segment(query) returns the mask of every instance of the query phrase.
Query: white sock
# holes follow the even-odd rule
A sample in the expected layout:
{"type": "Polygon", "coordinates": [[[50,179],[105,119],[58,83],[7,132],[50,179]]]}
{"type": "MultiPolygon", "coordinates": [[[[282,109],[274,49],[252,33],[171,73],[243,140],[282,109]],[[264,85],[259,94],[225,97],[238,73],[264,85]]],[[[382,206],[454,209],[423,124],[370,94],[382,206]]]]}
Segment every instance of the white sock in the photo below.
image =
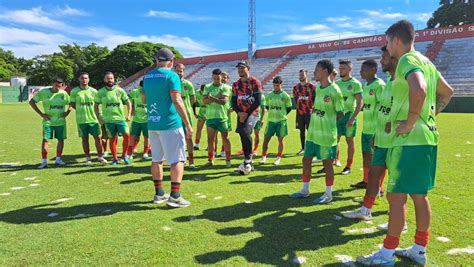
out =
{"type": "Polygon", "coordinates": [[[87,157],[86,159],[87,161],[91,161],[93,159],[91,157],[87,157]]]}
{"type": "Polygon", "coordinates": [[[420,246],[422,245],[414,244],[411,249],[414,253],[415,251],[415,255],[416,253],[417,255],[421,253],[419,252],[426,253],[426,247],[420,246]]]}
{"type": "Polygon", "coordinates": [[[309,192],[309,182],[303,182],[303,184],[302,191],[309,192]]]}
{"type": "Polygon", "coordinates": [[[361,211],[363,214],[368,215],[371,211],[371,209],[367,208],[363,206],[362,205],[361,211]]]}
{"type": "Polygon", "coordinates": [[[326,186],[326,193],[328,196],[332,196],[332,186],[326,186]]]}
{"type": "Polygon", "coordinates": [[[384,247],[380,250],[380,254],[386,258],[394,258],[395,249],[388,249],[384,247]]]}

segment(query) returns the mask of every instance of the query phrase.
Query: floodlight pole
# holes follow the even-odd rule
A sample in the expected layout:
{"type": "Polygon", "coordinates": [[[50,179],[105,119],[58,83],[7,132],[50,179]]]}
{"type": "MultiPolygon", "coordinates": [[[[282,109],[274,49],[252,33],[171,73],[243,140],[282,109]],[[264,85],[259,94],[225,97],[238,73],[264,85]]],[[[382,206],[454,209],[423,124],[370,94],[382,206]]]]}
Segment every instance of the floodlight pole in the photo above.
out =
{"type": "Polygon", "coordinates": [[[249,5],[248,26],[248,59],[250,60],[254,58],[256,50],[256,0],[249,0],[249,5]]]}

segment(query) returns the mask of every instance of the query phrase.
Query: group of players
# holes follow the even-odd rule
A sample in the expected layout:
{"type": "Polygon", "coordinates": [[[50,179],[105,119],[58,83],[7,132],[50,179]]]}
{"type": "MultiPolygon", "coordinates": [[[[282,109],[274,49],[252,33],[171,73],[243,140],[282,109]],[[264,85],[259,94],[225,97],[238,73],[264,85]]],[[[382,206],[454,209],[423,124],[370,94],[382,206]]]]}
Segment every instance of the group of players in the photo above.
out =
{"type": "MultiPolygon", "coordinates": [[[[422,265],[426,264],[426,247],[428,243],[431,212],[427,194],[434,185],[436,165],[438,134],[435,123],[436,116],[449,103],[453,90],[429,60],[414,49],[414,29],[410,22],[403,20],[394,24],[386,31],[387,45],[382,47],[381,67],[387,75],[387,83],[377,77],[377,61],[368,59],[362,63],[360,74],[365,81],[362,85],[352,74],[352,62],[345,60],[339,62],[340,79],[336,79],[338,73],[330,60],[319,60],[313,72],[316,85],[309,82],[307,70],[299,70],[299,84],[294,86],[292,94],[296,103],[296,125],[300,132],[302,163],[302,189],[289,196],[293,198],[308,198],[314,158],[323,162],[323,168],[317,173],[325,173],[326,190],[324,194],[313,201],[318,204],[326,204],[333,201],[334,165],[340,166],[338,143],[343,135],[348,147],[346,164],[341,174],[350,174],[354,155],[354,139],[357,128],[359,111],[363,112],[362,138],[363,180],[351,186],[366,189],[362,207],[356,211],[344,213],[345,217],[369,220],[376,197],[383,192],[383,180],[388,168],[387,198],[389,203],[389,219],[386,238],[380,251],[367,256],[358,257],[357,261],[365,265],[394,265],[394,255],[406,257],[422,265]],[[397,250],[401,233],[405,226],[407,195],[414,201],[416,216],[415,244],[408,249],[397,250]]],[[[104,79],[106,85],[98,91],[88,86],[89,78],[87,72],[80,75],[80,86],[73,89],[70,96],[61,89],[63,82],[60,78],[54,81],[52,88],[41,90],[29,103],[43,119],[42,168],[47,167],[47,139],[58,138],[56,164],[64,165],[61,156],[66,134],[65,119],[74,108],[87,164],[91,163],[88,136],[94,137],[99,162],[107,163],[103,153],[106,147],[101,141],[101,124],[103,129],[102,141],[108,136],[114,165],[118,163],[117,148],[118,134],[123,137],[122,161],[128,165],[142,132],[144,136],[143,158],[147,159],[151,149],[152,165],[151,169],[155,190],[154,203],[166,202],[170,207],[186,207],[191,204],[181,196],[180,189],[187,147],[189,168],[195,168],[193,151],[199,149],[202,130],[206,124],[207,136],[208,166],[212,166],[217,152],[217,134],[221,134],[223,154],[227,167],[231,166],[231,147],[228,134],[232,131],[231,116],[234,111],[237,115],[236,131],[240,137],[244,161],[237,169],[242,175],[253,171],[252,161],[260,143],[259,132],[264,123],[264,115],[268,113],[260,163],[266,163],[269,140],[277,135],[279,145],[275,165],[280,164],[284,147],[284,139],[288,134],[288,115],[292,109],[291,96],[283,90],[283,79],[278,76],[273,79],[273,91],[264,97],[261,82],[250,74],[250,66],[245,60],[236,65],[240,79],[228,86],[229,75],[218,69],[212,70],[212,82],[203,86],[196,92],[192,84],[184,78],[185,65],[181,64],[174,65],[174,55],[167,49],[160,49],[156,55],[156,67],[146,74],[139,87],[128,94],[116,85],[112,73],[106,73],[104,79]],[[171,195],[166,194],[162,184],[164,159],[170,163],[171,195]],[[197,119],[197,131],[193,145],[192,115],[197,119]],[[37,107],[36,102],[43,102],[44,113],[37,107]],[[133,117],[130,133],[127,122],[133,117]],[[255,129],[255,144],[251,136],[255,129]]]]}

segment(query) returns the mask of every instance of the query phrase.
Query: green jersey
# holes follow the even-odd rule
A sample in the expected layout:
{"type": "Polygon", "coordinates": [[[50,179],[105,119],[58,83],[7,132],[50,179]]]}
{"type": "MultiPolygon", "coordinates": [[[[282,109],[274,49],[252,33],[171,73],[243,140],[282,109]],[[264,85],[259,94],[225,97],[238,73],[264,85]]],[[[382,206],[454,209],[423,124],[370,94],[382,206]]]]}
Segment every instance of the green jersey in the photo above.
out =
{"type": "Polygon", "coordinates": [[[204,112],[205,115],[206,105],[204,104],[203,97],[203,91],[198,91],[196,94],[196,102],[198,103],[199,107],[199,113],[200,113],[204,112]]]}
{"type": "Polygon", "coordinates": [[[229,97],[229,100],[226,104],[226,108],[229,109],[232,107],[231,101],[232,95],[232,87],[230,85],[226,84],[224,84],[226,90],[229,97]]]}
{"type": "Polygon", "coordinates": [[[426,82],[426,97],[420,114],[415,123],[414,128],[410,133],[402,135],[395,136],[393,146],[424,145],[437,145],[439,136],[435,123],[436,99],[436,94],[437,82],[441,75],[428,58],[416,51],[410,51],[402,56],[399,60],[396,70],[395,79],[392,85],[393,104],[391,112],[392,130],[396,130],[397,121],[403,121],[408,119],[409,109],[409,87],[407,77],[414,72],[422,72],[426,82]]]}
{"type": "Polygon", "coordinates": [[[94,88],[88,86],[83,89],[80,87],[76,87],[72,89],[70,97],[70,102],[75,103],[76,117],[76,124],[93,123],[98,123],[98,119],[94,111],[94,102],[95,96],[98,91],[94,88]]]}
{"type": "Polygon", "coordinates": [[[383,148],[391,148],[392,146],[395,131],[392,129],[390,133],[386,133],[385,128],[388,122],[390,124],[390,116],[392,104],[392,84],[393,80],[387,75],[387,83],[385,87],[378,98],[379,100],[377,104],[376,113],[376,117],[377,121],[375,135],[375,146],[383,148]]]}
{"type": "Polygon", "coordinates": [[[147,109],[147,105],[142,103],[141,90],[140,88],[136,88],[129,93],[129,98],[132,100],[133,104],[133,108],[134,112],[133,119],[132,121],[138,123],[146,123],[148,122],[147,109]]]}
{"type": "Polygon", "coordinates": [[[65,119],[62,115],[66,112],[66,107],[70,102],[70,98],[68,94],[64,90],[60,90],[57,92],[52,92],[51,88],[41,89],[33,98],[33,101],[37,102],[42,102],[43,106],[44,113],[49,116],[49,120],[43,120],[43,125],[48,126],[61,126],[65,125],[65,119]]]}
{"type": "Polygon", "coordinates": [[[182,91],[181,89],[181,94],[184,104],[189,120],[191,120],[193,112],[192,108],[191,99],[190,101],[191,96],[195,96],[195,90],[193,84],[189,81],[185,79],[182,79],[181,81],[182,91]]]}
{"type": "Polygon", "coordinates": [[[385,84],[383,80],[375,76],[375,79],[370,83],[365,83],[363,87],[363,95],[362,93],[363,101],[363,128],[362,133],[367,134],[375,134],[376,129],[377,119],[376,106],[379,100],[379,98],[385,86],[385,84]]]}
{"type": "Polygon", "coordinates": [[[263,120],[264,112],[265,108],[266,110],[266,98],[264,94],[261,94],[261,100],[259,108],[259,120],[261,121],[263,120]]]}
{"type": "Polygon", "coordinates": [[[330,147],[337,145],[337,112],[344,112],[344,105],[343,96],[337,84],[333,82],[323,89],[318,83],[315,93],[315,99],[309,127],[307,140],[319,145],[330,147]]]}
{"type": "Polygon", "coordinates": [[[95,97],[95,103],[102,104],[102,118],[106,124],[107,123],[121,122],[126,121],[124,111],[124,104],[128,102],[128,97],[125,91],[121,87],[115,86],[111,89],[105,87],[101,88],[98,92],[95,97]]]}
{"type": "MultiPolygon", "coordinates": [[[[219,119],[222,121],[228,121],[227,103],[223,104],[223,105],[213,102],[206,105],[206,119],[219,119]]],[[[210,83],[205,86],[203,94],[203,97],[210,95],[214,97],[218,97],[219,95],[224,96],[229,96],[229,94],[228,90],[224,84],[217,86],[212,83],[210,83]]],[[[227,101],[230,102],[229,98],[227,101]]]]}
{"type": "Polygon", "coordinates": [[[267,95],[266,100],[266,105],[268,108],[268,122],[278,122],[287,120],[287,108],[291,108],[292,104],[290,95],[284,91],[276,92],[273,91],[267,95]]]}
{"type": "Polygon", "coordinates": [[[344,112],[346,113],[355,111],[356,103],[355,95],[362,94],[362,86],[360,82],[355,78],[350,76],[350,80],[344,81],[341,79],[337,80],[336,83],[338,85],[343,96],[344,104],[344,112]]]}

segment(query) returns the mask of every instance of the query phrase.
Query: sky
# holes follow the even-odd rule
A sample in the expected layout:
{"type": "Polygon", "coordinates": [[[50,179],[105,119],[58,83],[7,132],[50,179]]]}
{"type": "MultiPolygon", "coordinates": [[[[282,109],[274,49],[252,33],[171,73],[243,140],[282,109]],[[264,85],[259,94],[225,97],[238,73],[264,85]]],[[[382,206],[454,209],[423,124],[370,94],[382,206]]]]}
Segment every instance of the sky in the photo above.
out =
{"type": "MultiPolygon", "coordinates": [[[[111,1],[107,0],[96,1],[90,0],[73,1],[43,0],[0,0],[0,47],[14,52],[15,56],[28,58],[60,51],[58,45],[68,43],[76,43],[80,45],[88,45],[93,42],[113,50],[117,45],[133,41],[143,41],[158,42],[173,46],[187,57],[247,50],[248,0],[217,1],[213,0],[176,0],[172,1],[156,0],[111,1]]],[[[424,28],[433,11],[437,9],[440,1],[426,0],[388,0],[372,1],[360,0],[356,1],[342,0],[256,0],[257,48],[270,47],[315,42],[383,33],[390,24],[400,19],[410,19],[417,29],[424,28]]]]}

